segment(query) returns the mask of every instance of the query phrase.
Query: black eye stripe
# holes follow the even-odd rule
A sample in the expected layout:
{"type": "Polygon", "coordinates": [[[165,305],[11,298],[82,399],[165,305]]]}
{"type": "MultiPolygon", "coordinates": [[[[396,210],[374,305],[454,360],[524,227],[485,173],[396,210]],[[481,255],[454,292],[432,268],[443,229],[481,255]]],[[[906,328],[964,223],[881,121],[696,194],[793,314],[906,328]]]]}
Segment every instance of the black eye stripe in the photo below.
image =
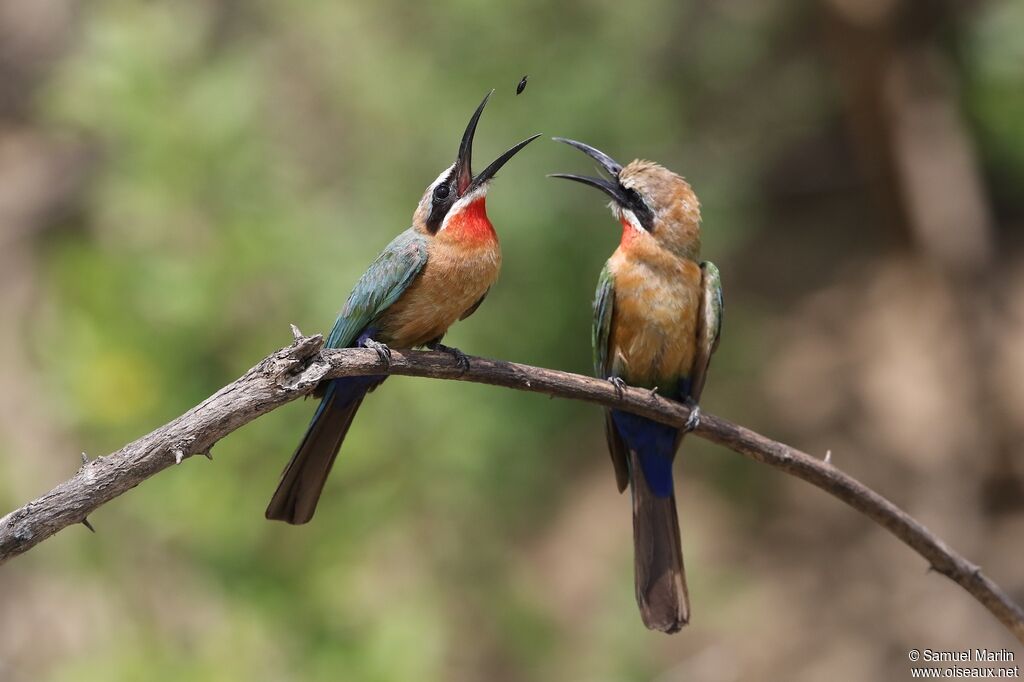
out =
{"type": "Polygon", "coordinates": [[[643,228],[652,233],[654,227],[653,220],[653,213],[647,205],[640,194],[635,190],[631,188],[625,188],[629,201],[629,207],[637,218],[643,228]]]}
{"type": "Polygon", "coordinates": [[[456,197],[452,187],[453,179],[449,176],[435,186],[431,196],[431,210],[426,222],[427,231],[432,234],[436,234],[439,230],[443,222],[444,218],[452,206],[456,197]]]}

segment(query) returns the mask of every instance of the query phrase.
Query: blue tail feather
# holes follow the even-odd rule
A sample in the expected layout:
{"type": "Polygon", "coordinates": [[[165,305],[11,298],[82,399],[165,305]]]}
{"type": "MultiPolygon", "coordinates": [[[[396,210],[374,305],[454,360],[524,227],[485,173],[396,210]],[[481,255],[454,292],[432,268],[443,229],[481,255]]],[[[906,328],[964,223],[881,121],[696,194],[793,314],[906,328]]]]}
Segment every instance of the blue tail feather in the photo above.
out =
{"type": "Polygon", "coordinates": [[[331,402],[330,398],[334,395],[338,407],[342,407],[356,400],[361,400],[367,392],[371,391],[384,381],[384,376],[357,376],[355,377],[347,377],[331,380],[327,385],[317,409],[307,428],[307,433],[313,429],[331,402]]]}
{"type": "Polygon", "coordinates": [[[629,449],[637,453],[643,474],[651,491],[658,497],[671,497],[674,493],[672,467],[678,440],[679,429],[627,412],[612,410],[612,417],[616,427],[629,449]]]}

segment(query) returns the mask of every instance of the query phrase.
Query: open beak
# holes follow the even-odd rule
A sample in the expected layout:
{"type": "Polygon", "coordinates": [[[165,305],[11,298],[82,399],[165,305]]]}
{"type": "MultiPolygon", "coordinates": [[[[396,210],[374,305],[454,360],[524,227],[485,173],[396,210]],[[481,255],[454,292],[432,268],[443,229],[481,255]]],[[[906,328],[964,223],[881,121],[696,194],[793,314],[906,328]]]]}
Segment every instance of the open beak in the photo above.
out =
{"type": "Polygon", "coordinates": [[[489,165],[480,173],[474,177],[471,169],[472,150],[476,129],[481,115],[493,91],[492,89],[486,96],[474,112],[464,133],[460,145],[455,170],[457,181],[457,195],[461,197],[491,180],[506,163],[529,143],[538,138],[540,134],[534,135],[518,143],[505,152],[489,165]]]}
{"type": "Polygon", "coordinates": [[[555,141],[562,142],[582,151],[593,159],[611,176],[611,180],[603,178],[564,173],[555,173],[548,176],[572,180],[594,187],[605,193],[622,206],[627,207],[631,204],[630,198],[627,194],[625,188],[618,182],[618,176],[622,169],[622,165],[603,152],[582,142],[560,137],[553,137],[555,141]]]}

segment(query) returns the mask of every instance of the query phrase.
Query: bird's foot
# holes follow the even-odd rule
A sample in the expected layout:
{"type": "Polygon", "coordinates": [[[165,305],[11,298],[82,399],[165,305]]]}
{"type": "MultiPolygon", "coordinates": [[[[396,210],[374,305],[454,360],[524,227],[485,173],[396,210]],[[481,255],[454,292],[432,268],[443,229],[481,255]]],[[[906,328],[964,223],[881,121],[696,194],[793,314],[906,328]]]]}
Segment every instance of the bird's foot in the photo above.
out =
{"type": "Polygon", "coordinates": [[[689,415],[686,422],[683,427],[685,432],[690,432],[694,430],[700,425],[702,414],[699,404],[691,398],[687,398],[683,403],[689,408],[689,415]]]}
{"type": "Polygon", "coordinates": [[[470,368],[470,361],[468,356],[458,348],[447,346],[439,342],[428,344],[427,348],[433,351],[445,352],[451,354],[455,359],[461,371],[461,374],[465,374],[470,368]]]}
{"type": "Polygon", "coordinates": [[[621,400],[624,396],[624,391],[627,385],[625,381],[621,377],[615,376],[607,377],[607,381],[611,383],[615,387],[617,398],[621,400]]]}
{"type": "Polygon", "coordinates": [[[384,369],[387,370],[390,368],[391,360],[391,350],[386,344],[376,341],[371,338],[366,338],[362,343],[363,347],[374,350],[384,365],[384,369]]]}

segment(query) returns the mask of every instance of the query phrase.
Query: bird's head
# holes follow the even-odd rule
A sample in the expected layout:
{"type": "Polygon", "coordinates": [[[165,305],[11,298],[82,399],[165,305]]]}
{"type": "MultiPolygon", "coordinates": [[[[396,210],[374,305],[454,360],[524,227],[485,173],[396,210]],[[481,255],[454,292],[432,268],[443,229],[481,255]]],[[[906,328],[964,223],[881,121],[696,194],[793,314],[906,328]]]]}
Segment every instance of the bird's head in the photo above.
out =
{"type": "Polygon", "coordinates": [[[654,162],[636,159],[624,167],[602,151],[577,141],[556,137],[554,139],[579,149],[596,161],[610,178],[558,173],[551,176],[572,180],[595,187],[611,197],[610,208],[623,225],[623,244],[655,242],[660,246],[680,256],[695,259],[700,255],[700,212],[698,200],[690,185],[679,175],[654,162]]]}
{"type": "Polygon", "coordinates": [[[485,198],[490,182],[496,174],[514,155],[540,135],[534,135],[518,143],[502,154],[475,177],[471,165],[473,142],[478,122],[493,89],[475,110],[463,134],[455,162],[443,171],[431,185],[427,187],[414,215],[413,224],[417,230],[426,234],[434,235],[454,227],[460,227],[462,223],[472,224],[477,230],[484,221],[487,230],[491,230],[485,209],[485,198]]]}

